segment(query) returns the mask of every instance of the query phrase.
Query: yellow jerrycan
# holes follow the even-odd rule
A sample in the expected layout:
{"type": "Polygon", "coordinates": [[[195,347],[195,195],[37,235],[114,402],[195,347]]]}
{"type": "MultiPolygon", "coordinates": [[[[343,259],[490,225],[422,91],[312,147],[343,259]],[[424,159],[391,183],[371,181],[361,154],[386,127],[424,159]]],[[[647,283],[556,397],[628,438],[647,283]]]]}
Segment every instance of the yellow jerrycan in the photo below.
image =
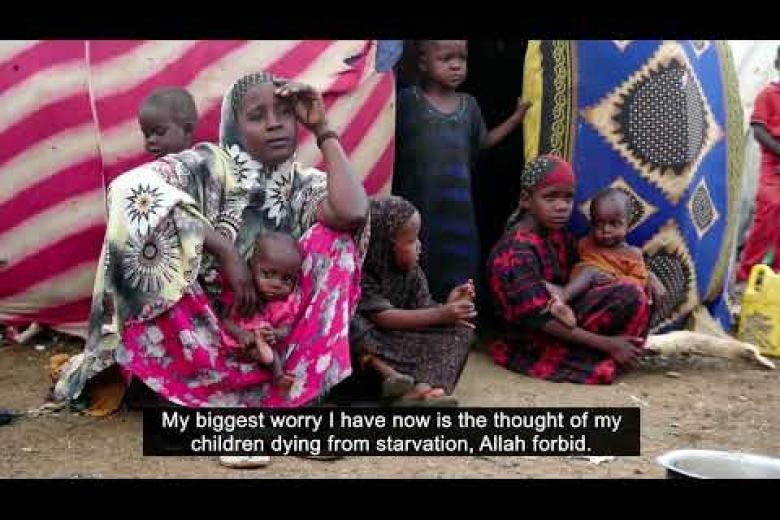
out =
{"type": "Polygon", "coordinates": [[[762,354],[767,356],[780,357],[780,276],[773,271],[771,267],[761,264],[757,264],[752,268],[746,289],[742,300],[738,336],[740,340],[756,345],[762,354]]]}

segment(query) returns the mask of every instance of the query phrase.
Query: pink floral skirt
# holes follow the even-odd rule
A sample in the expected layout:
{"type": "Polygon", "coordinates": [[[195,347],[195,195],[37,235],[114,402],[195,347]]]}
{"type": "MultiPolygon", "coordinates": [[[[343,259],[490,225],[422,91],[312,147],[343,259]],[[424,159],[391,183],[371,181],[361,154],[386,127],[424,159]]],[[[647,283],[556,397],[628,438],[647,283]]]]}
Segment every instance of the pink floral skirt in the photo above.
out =
{"type": "Polygon", "coordinates": [[[348,335],[349,322],[360,297],[360,264],[352,234],[333,231],[317,223],[299,240],[305,254],[301,279],[295,294],[300,310],[288,336],[276,346],[286,371],[294,376],[296,382],[288,392],[271,385],[272,373],[246,356],[230,339],[200,286],[196,284],[169,310],[150,321],[126,323],[116,357],[121,366],[167,400],[188,407],[298,407],[313,402],[351,374],[348,335]]]}

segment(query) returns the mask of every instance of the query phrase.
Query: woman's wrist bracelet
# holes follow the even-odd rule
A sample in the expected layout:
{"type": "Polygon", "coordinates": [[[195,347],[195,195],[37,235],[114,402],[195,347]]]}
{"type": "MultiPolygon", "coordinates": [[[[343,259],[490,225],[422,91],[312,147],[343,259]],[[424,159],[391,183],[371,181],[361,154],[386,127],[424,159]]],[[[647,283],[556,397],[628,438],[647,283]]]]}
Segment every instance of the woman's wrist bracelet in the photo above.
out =
{"type": "Polygon", "coordinates": [[[338,139],[339,137],[336,132],[332,130],[328,130],[320,134],[317,138],[316,143],[318,148],[322,148],[322,144],[329,139],[338,139]]]}

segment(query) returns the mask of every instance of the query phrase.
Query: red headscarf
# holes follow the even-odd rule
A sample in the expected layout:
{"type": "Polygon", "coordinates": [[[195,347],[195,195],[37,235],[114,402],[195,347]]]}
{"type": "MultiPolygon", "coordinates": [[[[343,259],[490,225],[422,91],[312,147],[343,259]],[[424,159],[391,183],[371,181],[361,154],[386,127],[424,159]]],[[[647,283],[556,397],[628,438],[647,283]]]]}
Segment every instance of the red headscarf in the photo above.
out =
{"type": "MultiPolygon", "coordinates": [[[[551,154],[538,156],[526,165],[521,175],[521,192],[531,193],[539,189],[554,185],[573,186],[576,184],[576,179],[571,165],[561,157],[551,154]]],[[[506,224],[506,228],[508,229],[514,226],[522,216],[523,212],[519,207],[509,217],[506,224]]]]}
{"type": "Polygon", "coordinates": [[[548,154],[537,157],[527,164],[521,175],[521,188],[525,191],[532,192],[549,186],[556,185],[574,186],[577,182],[572,168],[570,164],[559,156],[548,154]]]}

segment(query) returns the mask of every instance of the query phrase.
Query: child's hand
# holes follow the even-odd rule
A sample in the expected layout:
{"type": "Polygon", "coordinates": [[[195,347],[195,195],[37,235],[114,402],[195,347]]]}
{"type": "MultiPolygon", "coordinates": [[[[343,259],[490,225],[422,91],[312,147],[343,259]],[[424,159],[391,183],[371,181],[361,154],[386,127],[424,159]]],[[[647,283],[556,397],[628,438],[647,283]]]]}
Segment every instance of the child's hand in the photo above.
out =
{"type": "Polygon", "coordinates": [[[448,303],[441,307],[442,317],[441,323],[449,325],[459,325],[466,326],[470,328],[475,328],[471,320],[476,318],[477,314],[474,303],[469,300],[456,300],[448,303]]]}
{"type": "Polygon", "coordinates": [[[327,128],[327,122],[324,102],[321,93],[311,86],[306,84],[294,82],[282,82],[274,83],[277,87],[276,94],[281,97],[287,98],[291,101],[295,115],[299,122],[304,125],[307,129],[317,134],[327,128]]]}
{"type": "Polygon", "coordinates": [[[470,279],[465,283],[461,285],[454,288],[449,295],[447,302],[448,303],[461,300],[468,301],[474,301],[476,297],[474,282],[470,279]]]}
{"type": "Polygon", "coordinates": [[[522,121],[531,105],[531,102],[527,101],[523,101],[523,98],[518,98],[516,108],[513,117],[518,121],[522,121]]]}
{"type": "Polygon", "coordinates": [[[593,275],[592,281],[592,285],[603,285],[611,283],[615,281],[615,277],[609,274],[605,273],[601,271],[596,271],[593,275]]]}
{"type": "Polygon", "coordinates": [[[255,336],[252,332],[242,330],[238,333],[236,338],[238,342],[241,347],[248,351],[255,346],[255,336]]]}
{"type": "Polygon", "coordinates": [[[260,327],[254,330],[254,336],[256,341],[266,343],[272,346],[276,341],[276,336],[274,331],[269,324],[265,324],[260,327]]]}

